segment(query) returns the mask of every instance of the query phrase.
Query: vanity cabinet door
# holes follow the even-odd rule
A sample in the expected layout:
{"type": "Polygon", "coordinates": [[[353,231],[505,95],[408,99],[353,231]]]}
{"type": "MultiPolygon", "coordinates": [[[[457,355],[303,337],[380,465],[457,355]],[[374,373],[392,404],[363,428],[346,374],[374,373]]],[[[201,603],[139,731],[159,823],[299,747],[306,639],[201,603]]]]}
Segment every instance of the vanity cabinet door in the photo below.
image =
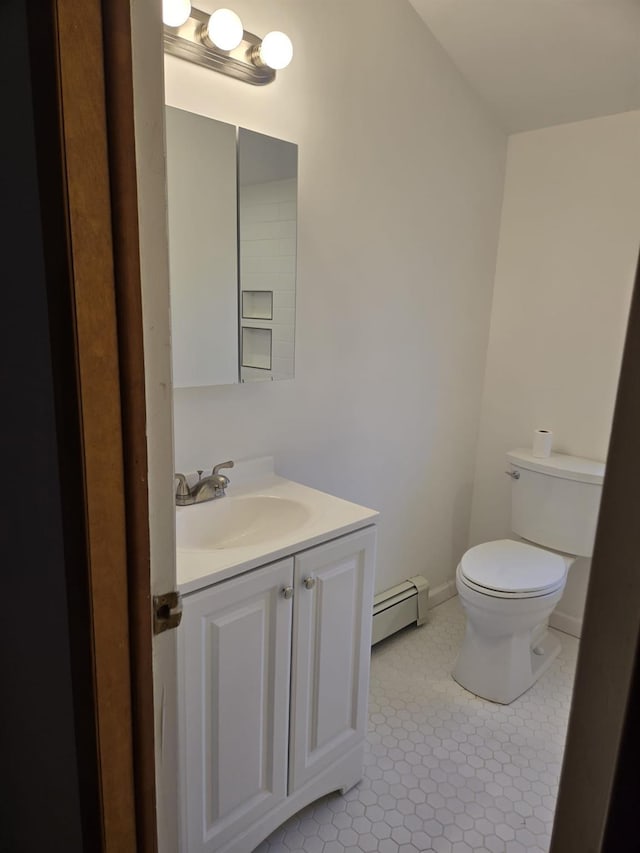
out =
{"type": "Polygon", "coordinates": [[[292,599],[283,597],[284,589],[293,585],[293,557],[185,597],[183,623],[179,633],[183,679],[181,712],[183,801],[183,813],[186,817],[184,850],[189,853],[218,850],[287,796],[287,760],[292,599]]]}
{"type": "Polygon", "coordinates": [[[295,579],[291,726],[289,772],[289,793],[294,792],[336,760],[363,743],[366,732],[374,571],[375,528],[371,527],[309,550],[295,557],[295,579]]]}

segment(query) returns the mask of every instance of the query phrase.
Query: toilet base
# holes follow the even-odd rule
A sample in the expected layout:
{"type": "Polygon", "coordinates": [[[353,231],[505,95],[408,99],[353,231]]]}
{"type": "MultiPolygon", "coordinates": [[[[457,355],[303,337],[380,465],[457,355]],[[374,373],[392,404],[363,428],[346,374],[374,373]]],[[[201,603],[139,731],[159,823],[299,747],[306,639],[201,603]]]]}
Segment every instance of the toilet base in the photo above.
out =
{"type": "Polygon", "coordinates": [[[559,653],[561,645],[557,637],[543,629],[542,637],[540,630],[510,637],[485,637],[480,641],[471,624],[467,620],[467,633],[452,675],[455,681],[468,691],[482,698],[500,704],[508,705],[528,690],[545,672],[559,653]]]}

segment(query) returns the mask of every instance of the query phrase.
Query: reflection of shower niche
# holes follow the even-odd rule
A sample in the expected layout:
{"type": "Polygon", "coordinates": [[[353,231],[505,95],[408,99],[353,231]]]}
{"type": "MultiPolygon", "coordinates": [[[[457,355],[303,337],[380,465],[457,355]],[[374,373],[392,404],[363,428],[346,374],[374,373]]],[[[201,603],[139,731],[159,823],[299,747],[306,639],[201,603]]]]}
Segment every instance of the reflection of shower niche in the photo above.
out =
{"type": "Polygon", "coordinates": [[[173,363],[174,386],[187,387],[294,378],[297,184],[297,145],[167,106],[167,167],[173,363]]]}
{"type": "Polygon", "coordinates": [[[238,140],[239,159],[238,164],[240,242],[239,246],[241,305],[244,326],[250,319],[252,328],[270,329],[270,366],[258,375],[253,364],[251,371],[244,356],[241,365],[241,381],[294,378],[294,364],[297,204],[297,146],[240,128],[238,140]]]}
{"type": "Polygon", "coordinates": [[[272,330],[268,328],[242,326],[242,354],[241,367],[248,368],[270,371],[272,367],[272,330]]]}
{"type": "Polygon", "coordinates": [[[242,290],[242,319],[248,319],[273,320],[273,291],[258,291],[242,290]]]}

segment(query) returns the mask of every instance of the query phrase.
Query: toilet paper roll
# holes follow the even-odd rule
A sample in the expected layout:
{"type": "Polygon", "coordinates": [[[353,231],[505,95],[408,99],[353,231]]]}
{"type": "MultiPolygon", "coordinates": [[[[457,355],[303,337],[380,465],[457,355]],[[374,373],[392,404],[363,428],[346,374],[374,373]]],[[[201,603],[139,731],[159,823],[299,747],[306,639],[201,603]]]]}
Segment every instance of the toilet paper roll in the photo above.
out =
{"type": "Polygon", "coordinates": [[[552,450],[553,435],[552,431],[544,429],[538,429],[534,431],[532,451],[533,457],[546,458],[550,457],[552,450]]]}

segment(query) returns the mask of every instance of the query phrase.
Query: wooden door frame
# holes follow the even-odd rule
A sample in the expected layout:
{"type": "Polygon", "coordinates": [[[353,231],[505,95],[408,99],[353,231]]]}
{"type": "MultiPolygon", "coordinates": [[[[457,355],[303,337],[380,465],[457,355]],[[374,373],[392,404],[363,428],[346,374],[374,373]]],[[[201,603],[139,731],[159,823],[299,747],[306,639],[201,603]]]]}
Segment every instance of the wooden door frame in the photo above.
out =
{"type": "Polygon", "coordinates": [[[144,367],[134,131],[130,17],[130,0],[52,0],[57,54],[58,99],[67,201],[68,240],[76,336],[75,347],[81,425],[93,655],[93,669],[103,853],[153,853],[157,850],[152,670],[152,629],[144,367]]]}
{"type": "Polygon", "coordinates": [[[145,853],[157,852],[152,633],[153,628],[151,595],[147,436],[143,328],[133,92],[131,13],[129,0],[107,0],[102,5],[103,17],[105,85],[113,233],[114,262],[121,390],[127,531],[129,626],[131,646],[133,734],[138,850],[145,853]]]}

